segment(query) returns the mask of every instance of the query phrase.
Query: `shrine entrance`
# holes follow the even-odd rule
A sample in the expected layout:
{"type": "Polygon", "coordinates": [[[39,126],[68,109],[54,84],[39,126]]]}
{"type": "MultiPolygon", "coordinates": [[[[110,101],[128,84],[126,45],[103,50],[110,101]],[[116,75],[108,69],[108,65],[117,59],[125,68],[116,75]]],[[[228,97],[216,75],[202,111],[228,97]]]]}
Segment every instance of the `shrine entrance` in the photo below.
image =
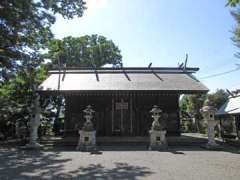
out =
{"type": "Polygon", "coordinates": [[[132,134],[133,127],[132,126],[132,104],[130,98],[127,96],[118,96],[112,99],[112,131],[113,135],[124,136],[128,136],[132,134]]]}

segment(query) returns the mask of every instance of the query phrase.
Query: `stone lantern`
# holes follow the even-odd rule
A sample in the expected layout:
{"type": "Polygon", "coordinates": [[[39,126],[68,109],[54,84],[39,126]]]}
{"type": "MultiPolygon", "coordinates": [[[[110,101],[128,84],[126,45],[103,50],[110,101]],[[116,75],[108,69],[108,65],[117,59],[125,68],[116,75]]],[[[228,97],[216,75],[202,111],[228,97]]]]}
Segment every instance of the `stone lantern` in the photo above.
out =
{"type": "Polygon", "coordinates": [[[40,125],[41,122],[40,121],[41,112],[40,101],[40,97],[38,94],[34,100],[32,107],[33,114],[31,119],[29,123],[30,127],[30,135],[29,144],[26,144],[24,148],[35,149],[42,147],[42,145],[41,145],[37,142],[38,138],[38,129],[40,125]]]}
{"type": "Polygon", "coordinates": [[[200,110],[204,118],[205,119],[207,120],[208,128],[208,143],[203,147],[206,147],[208,149],[215,149],[219,147],[219,146],[215,141],[215,136],[214,127],[216,126],[217,122],[215,120],[215,116],[216,108],[214,108],[214,107],[209,99],[208,98],[205,102],[205,106],[200,110]]]}
{"type": "Polygon", "coordinates": [[[79,135],[80,135],[77,147],[76,149],[79,150],[84,150],[88,151],[90,150],[94,150],[96,145],[96,132],[93,125],[92,121],[93,115],[95,111],[92,109],[91,105],[89,105],[82,111],[85,113],[84,117],[86,120],[82,128],[82,129],[79,130],[79,135]]]}
{"type": "Polygon", "coordinates": [[[156,105],[155,104],[150,112],[152,114],[152,118],[154,119],[152,123],[151,130],[149,131],[150,137],[150,143],[149,150],[156,149],[165,149],[167,147],[166,134],[166,130],[164,130],[159,122],[159,118],[161,117],[162,110],[156,105]]]}

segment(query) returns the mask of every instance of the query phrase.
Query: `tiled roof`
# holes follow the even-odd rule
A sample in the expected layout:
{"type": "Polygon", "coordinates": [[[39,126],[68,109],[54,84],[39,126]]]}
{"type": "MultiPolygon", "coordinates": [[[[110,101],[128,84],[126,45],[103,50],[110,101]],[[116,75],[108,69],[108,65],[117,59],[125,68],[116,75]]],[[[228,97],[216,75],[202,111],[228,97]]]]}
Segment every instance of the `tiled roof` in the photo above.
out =
{"type": "Polygon", "coordinates": [[[220,108],[216,113],[216,115],[220,115],[233,114],[240,114],[240,95],[234,97],[230,97],[220,108]]]}

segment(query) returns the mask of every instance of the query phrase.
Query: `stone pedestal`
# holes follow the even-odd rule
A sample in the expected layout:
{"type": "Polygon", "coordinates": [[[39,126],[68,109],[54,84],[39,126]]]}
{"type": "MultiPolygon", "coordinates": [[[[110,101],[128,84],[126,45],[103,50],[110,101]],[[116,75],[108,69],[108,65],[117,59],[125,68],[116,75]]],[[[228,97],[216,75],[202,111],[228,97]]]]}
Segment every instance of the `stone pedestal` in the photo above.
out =
{"type": "Polygon", "coordinates": [[[154,130],[150,130],[149,132],[150,136],[150,143],[149,150],[157,150],[166,149],[167,147],[166,135],[166,131],[164,130],[158,131],[154,130]]]}
{"type": "Polygon", "coordinates": [[[75,149],[82,151],[88,151],[95,150],[96,148],[96,131],[89,131],[79,130],[79,135],[80,135],[77,148],[75,149]]]}
{"type": "Polygon", "coordinates": [[[37,142],[31,142],[27,144],[26,144],[23,149],[39,149],[43,146],[37,142]]]}
{"type": "Polygon", "coordinates": [[[216,122],[210,119],[208,119],[208,140],[207,145],[206,143],[203,147],[207,148],[205,149],[209,149],[216,150],[221,149],[221,146],[216,143],[215,140],[215,134],[214,127],[216,126],[216,122]]]}
{"type": "Polygon", "coordinates": [[[216,122],[211,120],[208,120],[208,143],[206,144],[209,144],[211,146],[216,146],[217,145],[215,141],[215,134],[214,127],[216,126],[216,122]]]}

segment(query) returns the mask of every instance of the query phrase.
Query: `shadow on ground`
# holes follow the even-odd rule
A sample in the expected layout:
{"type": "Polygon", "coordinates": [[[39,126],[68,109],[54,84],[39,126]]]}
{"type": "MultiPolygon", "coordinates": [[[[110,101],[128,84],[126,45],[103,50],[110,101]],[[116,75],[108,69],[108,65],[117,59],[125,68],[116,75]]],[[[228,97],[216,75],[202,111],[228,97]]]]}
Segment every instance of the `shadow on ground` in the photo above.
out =
{"type": "MultiPolygon", "coordinates": [[[[79,165],[75,167],[72,167],[71,162],[74,160],[61,154],[64,152],[76,152],[76,146],[65,146],[53,143],[50,146],[45,144],[44,148],[41,150],[23,150],[16,146],[16,142],[11,143],[2,143],[0,149],[0,180],[4,179],[16,179],[20,180],[31,179],[40,179],[44,180],[51,179],[112,179],[136,179],[140,178],[147,179],[151,174],[155,174],[149,168],[142,165],[133,165],[126,163],[118,162],[114,162],[111,168],[102,166],[104,165],[97,163],[95,164],[89,164],[83,167],[79,165]],[[66,164],[70,164],[72,171],[67,171],[66,164]]],[[[206,143],[206,139],[194,137],[188,137],[182,136],[182,139],[172,139],[175,145],[170,145],[167,150],[154,152],[160,153],[165,152],[178,156],[188,156],[188,151],[211,151],[200,147],[206,143]]],[[[123,144],[120,146],[112,145],[114,146],[98,146],[96,151],[90,152],[93,156],[97,155],[101,156],[107,154],[107,151],[143,151],[148,152],[148,142],[144,145],[139,146],[135,145],[130,145],[124,146],[123,144]]],[[[230,146],[222,142],[217,142],[222,145],[222,149],[217,151],[219,151],[236,154],[240,154],[240,149],[235,147],[230,146]]],[[[89,156],[89,151],[85,153],[89,156]]],[[[84,156],[83,152],[82,156],[84,156]]]]}
{"type": "Polygon", "coordinates": [[[116,164],[115,162],[115,167],[111,169],[104,168],[101,164],[96,164],[98,165],[91,164],[87,167],[80,167],[78,170],[70,172],[71,174],[75,174],[75,177],[81,179],[114,179],[112,180],[119,179],[136,179],[139,177],[146,177],[154,173],[150,171],[149,168],[141,166],[133,166],[126,163],[121,163],[117,162],[116,164]],[[76,174],[77,174],[79,175],[76,176],[76,174]],[[79,174],[79,172],[82,174],[79,174]]]}
{"type": "MultiPolygon", "coordinates": [[[[236,147],[231,146],[224,143],[221,143],[220,146],[222,148],[218,149],[212,150],[204,148],[204,144],[194,145],[183,146],[177,145],[173,146],[173,145],[168,146],[168,148],[160,150],[151,150],[153,151],[161,153],[162,152],[168,152],[174,154],[180,155],[184,155],[185,153],[183,152],[192,151],[202,151],[200,152],[209,151],[218,151],[231,153],[236,154],[240,154],[240,149],[236,147]]],[[[144,151],[149,152],[149,149],[147,145],[142,145],[138,146],[138,145],[133,146],[127,145],[128,146],[120,145],[113,145],[109,146],[97,146],[95,151],[87,152],[85,153],[89,153],[93,155],[101,155],[109,151],[119,151],[123,152],[124,151],[129,152],[134,151],[138,152],[139,151],[144,151]]],[[[59,153],[60,152],[76,152],[76,147],[74,146],[55,146],[46,148],[45,147],[45,151],[49,151],[50,152],[54,151],[59,153]]]]}
{"type": "Polygon", "coordinates": [[[0,148],[0,179],[15,179],[19,180],[34,179],[40,179],[44,180],[51,179],[90,179],[88,180],[97,179],[136,179],[139,177],[146,177],[153,174],[147,167],[141,166],[136,166],[130,165],[126,163],[116,162],[113,168],[107,168],[100,164],[90,164],[84,167],[81,166],[73,171],[67,171],[64,169],[65,163],[73,160],[69,158],[65,158],[61,157],[60,151],[46,151],[26,150],[11,148],[0,148]]]}
{"type": "Polygon", "coordinates": [[[31,176],[26,174],[31,173],[37,173],[39,170],[49,172],[47,173],[52,173],[60,171],[63,167],[63,165],[62,164],[68,161],[71,161],[71,159],[56,159],[59,155],[59,153],[53,152],[55,153],[50,153],[46,154],[40,151],[26,151],[13,148],[3,148],[5,149],[0,149],[0,179],[31,179],[31,176]]]}

